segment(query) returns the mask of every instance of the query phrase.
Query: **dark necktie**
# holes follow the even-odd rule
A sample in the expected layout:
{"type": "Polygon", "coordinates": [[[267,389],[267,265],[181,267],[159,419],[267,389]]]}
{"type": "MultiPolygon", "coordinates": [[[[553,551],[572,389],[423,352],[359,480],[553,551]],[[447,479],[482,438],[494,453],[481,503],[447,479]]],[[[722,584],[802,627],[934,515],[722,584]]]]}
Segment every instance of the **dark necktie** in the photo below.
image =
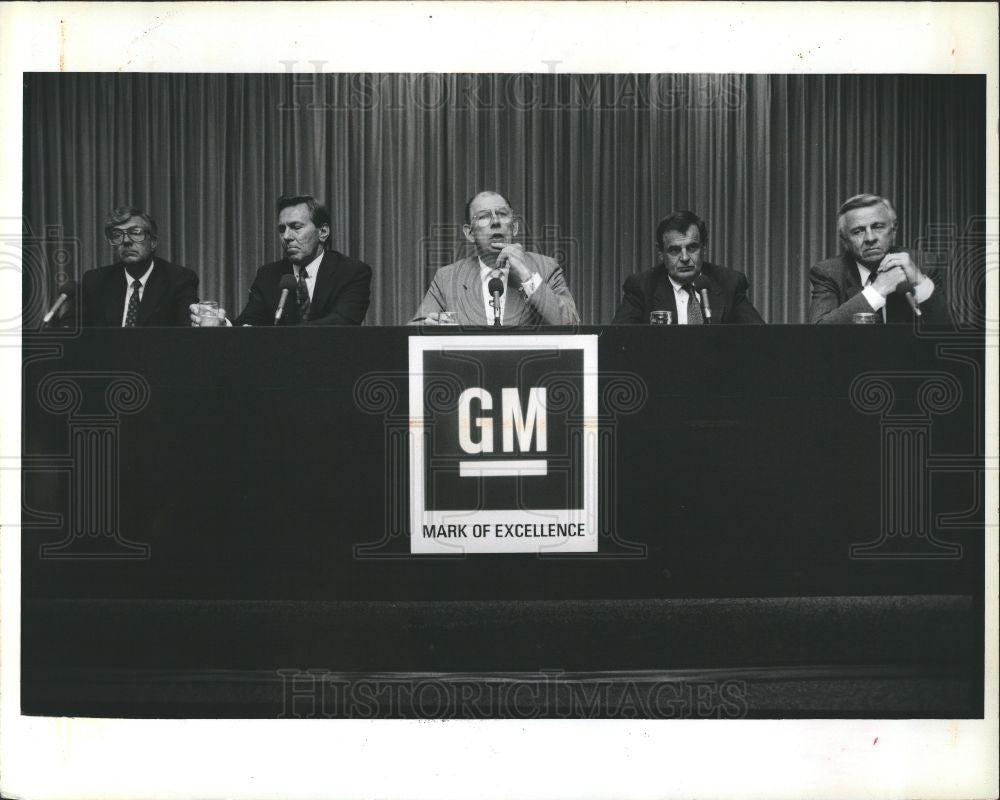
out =
{"type": "Polygon", "coordinates": [[[297,302],[300,322],[305,322],[308,316],[310,305],[310,301],[307,284],[308,274],[306,268],[301,268],[299,272],[297,288],[297,302]]]}
{"type": "MultiPolygon", "coordinates": [[[[888,302],[886,302],[882,309],[872,312],[875,314],[876,324],[885,324],[885,316],[887,312],[887,308],[888,302]]],[[[871,270],[865,285],[866,288],[873,285],[877,276],[877,270],[871,270]]]]}
{"type": "Polygon", "coordinates": [[[698,296],[693,285],[689,283],[683,287],[687,292],[689,296],[689,300],[687,308],[687,324],[692,325],[697,325],[704,324],[704,320],[698,296]]]}
{"type": "Polygon", "coordinates": [[[124,326],[127,327],[134,327],[136,322],[136,318],[140,300],[139,291],[142,285],[140,280],[135,279],[132,284],[132,292],[128,304],[124,326]]]}

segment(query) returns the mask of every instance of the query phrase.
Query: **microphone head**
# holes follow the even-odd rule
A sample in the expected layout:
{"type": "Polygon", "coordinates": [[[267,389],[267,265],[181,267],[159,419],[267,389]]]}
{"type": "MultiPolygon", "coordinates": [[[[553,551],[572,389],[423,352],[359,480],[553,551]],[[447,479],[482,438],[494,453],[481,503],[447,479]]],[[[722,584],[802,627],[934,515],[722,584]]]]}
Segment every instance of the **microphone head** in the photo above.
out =
{"type": "Polygon", "coordinates": [[[490,279],[488,286],[488,290],[491,295],[497,294],[502,295],[504,291],[503,279],[496,277],[490,279]]]}
{"type": "Polygon", "coordinates": [[[65,295],[69,299],[74,297],[77,287],[76,281],[72,280],[67,280],[58,290],[59,294],[65,295]]]}
{"type": "Polygon", "coordinates": [[[287,274],[282,276],[279,282],[279,290],[295,291],[297,287],[296,279],[293,275],[287,274]]]}
{"type": "Polygon", "coordinates": [[[894,291],[899,294],[903,294],[903,295],[914,292],[915,286],[910,280],[902,280],[896,287],[894,291]]]}
{"type": "Polygon", "coordinates": [[[693,279],[692,284],[697,291],[707,290],[710,286],[708,279],[702,274],[699,274],[696,278],[693,279]]]}

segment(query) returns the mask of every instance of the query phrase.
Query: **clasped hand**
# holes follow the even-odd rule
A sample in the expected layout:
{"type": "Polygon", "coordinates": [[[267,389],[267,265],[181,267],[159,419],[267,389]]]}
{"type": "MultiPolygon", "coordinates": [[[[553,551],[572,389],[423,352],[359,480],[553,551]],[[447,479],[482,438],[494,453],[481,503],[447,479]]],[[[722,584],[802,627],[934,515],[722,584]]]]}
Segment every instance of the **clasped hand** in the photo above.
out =
{"type": "Polygon", "coordinates": [[[923,275],[906,252],[889,253],[884,257],[877,270],[877,274],[872,284],[873,288],[884,297],[894,292],[899,284],[906,282],[916,285],[923,279],[923,275]]]}
{"type": "Polygon", "coordinates": [[[509,265],[511,275],[516,277],[518,283],[523,283],[531,279],[531,272],[525,263],[525,253],[522,245],[518,243],[506,243],[497,242],[490,245],[499,251],[495,267],[500,270],[509,265]]]}

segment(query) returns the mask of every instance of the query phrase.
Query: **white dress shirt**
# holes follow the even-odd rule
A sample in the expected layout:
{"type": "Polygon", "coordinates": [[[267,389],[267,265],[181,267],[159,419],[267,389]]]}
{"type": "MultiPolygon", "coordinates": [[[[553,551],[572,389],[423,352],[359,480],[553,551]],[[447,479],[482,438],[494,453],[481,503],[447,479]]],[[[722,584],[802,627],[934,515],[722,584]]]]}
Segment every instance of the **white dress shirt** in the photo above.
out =
{"type": "MultiPolygon", "coordinates": [[[[306,285],[310,302],[312,301],[316,279],[319,267],[325,253],[321,252],[317,258],[304,267],[307,272],[306,285]]],[[[298,282],[299,275],[303,267],[293,264],[293,268],[296,280],[298,282]]]]}
{"type": "MultiPolygon", "coordinates": [[[[500,297],[500,321],[502,326],[504,317],[505,303],[507,294],[509,273],[509,267],[498,269],[489,267],[479,258],[480,273],[484,302],[484,309],[488,323],[492,325],[494,317],[493,300],[488,288],[489,281],[495,273],[499,273],[504,287],[504,292],[500,297]]],[[[536,271],[528,281],[523,282],[519,288],[526,297],[530,297],[541,285],[541,277],[536,271]]]]}
{"type": "MultiPolygon", "coordinates": [[[[872,271],[859,262],[856,262],[863,287],[862,293],[873,309],[881,314],[884,322],[886,313],[885,309],[886,299],[868,283],[872,271]]],[[[934,290],[934,283],[925,275],[921,275],[914,288],[914,298],[918,304],[925,302],[932,294],[934,290]]]]}
{"type": "Polygon", "coordinates": [[[677,314],[676,324],[686,325],[688,322],[687,312],[690,295],[687,290],[684,289],[682,284],[677,283],[673,278],[668,275],[668,279],[674,291],[675,303],[677,314]]]}
{"type": "MultiPolygon", "coordinates": [[[[124,308],[121,322],[121,326],[124,327],[127,318],[129,303],[134,290],[133,285],[135,280],[123,267],[123,271],[126,282],[126,291],[124,308]]],[[[149,267],[142,276],[138,278],[141,284],[138,290],[138,302],[141,302],[146,287],[150,276],[155,266],[155,261],[151,259],[149,267]]]]}

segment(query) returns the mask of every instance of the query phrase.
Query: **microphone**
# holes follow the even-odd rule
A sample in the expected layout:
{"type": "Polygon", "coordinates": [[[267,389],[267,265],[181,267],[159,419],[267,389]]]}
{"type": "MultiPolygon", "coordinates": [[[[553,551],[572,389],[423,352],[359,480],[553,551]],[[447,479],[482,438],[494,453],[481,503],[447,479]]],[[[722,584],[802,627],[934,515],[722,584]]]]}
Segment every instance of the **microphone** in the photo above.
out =
{"type": "Polygon", "coordinates": [[[489,281],[488,290],[493,298],[492,303],[494,310],[494,319],[493,326],[501,326],[500,315],[500,298],[504,292],[504,287],[502,279],[497,272],[489,281]]]}
{"type": "Polygon", "coordinates": [[[61,287],[59,296],[43,318],[42,327],[47,326],[62,306],[68,301],[74,297],[76,290],[76,285],[75,281],[69,280],[61,287]]]}
{"type": "Polygon", "coordinates": [[[296,281],[293,275],[283,275],[279,282],[279,286],[281,292],[274,320],[275,325],[279,324],[284,308],[286,302],[290,291],[296,290],[297,286],[296,281]]]}
{"type": "Polygon", "coordinates": [[[709,281],[705,276],[700,274],[692,282],[694,288],[698,291],[701,298],[701,303],[703,311],[704,324],[712,324],[712,314],[708,296],[708,289],[710,285],[709,281]]]}
{"type": "Polygon", "coordinates": [[[922,316],[922,312],[914,294],[914,284],[908,280],[899,282],[895,289],[895,293],[903,294],[913,311],[914,315],[918,317],[922,316]]]}

